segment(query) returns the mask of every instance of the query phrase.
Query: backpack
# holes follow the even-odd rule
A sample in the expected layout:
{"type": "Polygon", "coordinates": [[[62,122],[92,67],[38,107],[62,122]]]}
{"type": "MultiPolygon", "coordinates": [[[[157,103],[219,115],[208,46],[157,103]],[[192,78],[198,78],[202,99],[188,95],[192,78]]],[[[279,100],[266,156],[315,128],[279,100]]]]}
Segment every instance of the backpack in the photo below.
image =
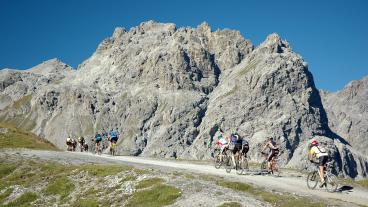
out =
{"type": "Polygon", "coordinates": [[[248,141],[244,139],[242,141],[242,146],[249,145],[248,141]]]}
{"type": "Polygon", "coordinates": [[[99,134],[97,134],[95,138],[96,138],[96,141],[101,141],[102,140],[102,136],[99,134]]]}
{"type": "Polygon", "coordinates": [[[110,134],[112,138],[117,138],[118,136],[116,131],[112,131],[110,134]]]}

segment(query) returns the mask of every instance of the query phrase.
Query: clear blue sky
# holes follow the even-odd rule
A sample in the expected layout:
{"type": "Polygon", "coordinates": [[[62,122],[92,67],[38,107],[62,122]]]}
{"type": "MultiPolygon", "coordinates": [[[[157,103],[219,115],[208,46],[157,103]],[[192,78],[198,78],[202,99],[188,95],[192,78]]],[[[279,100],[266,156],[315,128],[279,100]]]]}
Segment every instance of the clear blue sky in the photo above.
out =
{"type": "Polygon", "coordinates": [[[194,27],[206,20],[214,30],[218,28],[227,28],[240,30],[243,35],[257,45],[265,39],[268,34],[276,32],[289,41],[295,51],[301,54],[308,63],[313,74],[317,87],[331,91],[335,91],[342,88],[345,84],[354,79],[359,79],[368,74],[368,1],[331,1],[312,0],[298,1],[292,0],[265,1],[267,0],[242,1],[228,0],[224,1],[174,0],[170,1],[148,0],[142,1],[84,0],[0,0],[0,68],[9,68],[26,69],[38,64],[47,59],[58,58],[71,66],[75,67],[91,55],[102,40],[111,35],[115,27],[122,26],[128,29],[144,21],[151,20],[176,23],[177,26],[190,26],[194,27]]]}

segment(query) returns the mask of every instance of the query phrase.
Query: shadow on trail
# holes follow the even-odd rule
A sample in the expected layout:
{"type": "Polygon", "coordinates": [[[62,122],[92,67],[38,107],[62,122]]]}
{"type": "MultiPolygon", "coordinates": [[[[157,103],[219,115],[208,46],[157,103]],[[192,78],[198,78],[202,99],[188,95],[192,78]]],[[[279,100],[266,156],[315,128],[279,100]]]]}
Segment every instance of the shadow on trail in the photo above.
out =
{"type": "Polygon", "coordinates": [[[343,186],[342,186],[335,191],[338,192],[353,192],[351,191],[355,188],[351,186],[347,186],[345,185],[343,186]]]}

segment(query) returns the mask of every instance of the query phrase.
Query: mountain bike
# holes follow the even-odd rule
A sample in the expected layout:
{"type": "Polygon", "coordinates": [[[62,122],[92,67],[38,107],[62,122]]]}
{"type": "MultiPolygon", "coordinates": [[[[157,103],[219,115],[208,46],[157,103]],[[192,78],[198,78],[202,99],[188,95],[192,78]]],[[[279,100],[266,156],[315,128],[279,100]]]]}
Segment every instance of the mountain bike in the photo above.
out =
{"type": "Polygon", "coordinates": [[[271,161],[271,169],[268,169],[268,165],[267,157],[268,159],[268,154],[264,152],[262,152],[260,153],[264,156],[264,160],[262,161],[260,169],[261,173],[262,174],[266,173],[271,174],[279,178],[280,174],[279,168],[277,163],[278,159],[278,157],[277,155],[272,158],[271,161]]]}
{"type": "MultiPolygon", "coordinates": [[[[332,173],[332,168],[333,164],[331,161],[324,166],[324,168],[325,174],[324,172],[325,187],[328,192],[335,192],[337,189],[338,185],[336,176],[332,173]]],[[[320,182],[319,166],[315,163],[313,171],[308,173],[307,178],[307,185],[309,189],[315,189],[318,184],[320,182]]]]}
{"type": "Polygon", "coordinates": [[[226,166],[226,172],[228,173],[232,172],[230,171],[235,168],[237,174],[240,175],[247,171],[249,169],[248,162],[247,158],[245,154],[240,152],[238,152],[234,155],[235,163],[235,167],[231,157],[232,156],[229,156],[227,165],[226,166]]]}

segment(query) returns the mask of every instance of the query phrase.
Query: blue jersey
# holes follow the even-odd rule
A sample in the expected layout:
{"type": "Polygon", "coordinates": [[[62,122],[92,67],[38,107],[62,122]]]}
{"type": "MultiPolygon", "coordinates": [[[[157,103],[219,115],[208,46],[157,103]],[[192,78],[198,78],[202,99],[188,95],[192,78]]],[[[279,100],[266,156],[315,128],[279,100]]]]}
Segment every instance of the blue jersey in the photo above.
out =
{"type": "Polygon", "coordinates": [[[96,141],[101,141],[102,139],[101,133],[100,135],[98,132],[98,135],[97,133],[95,137],[96,141]]]}

